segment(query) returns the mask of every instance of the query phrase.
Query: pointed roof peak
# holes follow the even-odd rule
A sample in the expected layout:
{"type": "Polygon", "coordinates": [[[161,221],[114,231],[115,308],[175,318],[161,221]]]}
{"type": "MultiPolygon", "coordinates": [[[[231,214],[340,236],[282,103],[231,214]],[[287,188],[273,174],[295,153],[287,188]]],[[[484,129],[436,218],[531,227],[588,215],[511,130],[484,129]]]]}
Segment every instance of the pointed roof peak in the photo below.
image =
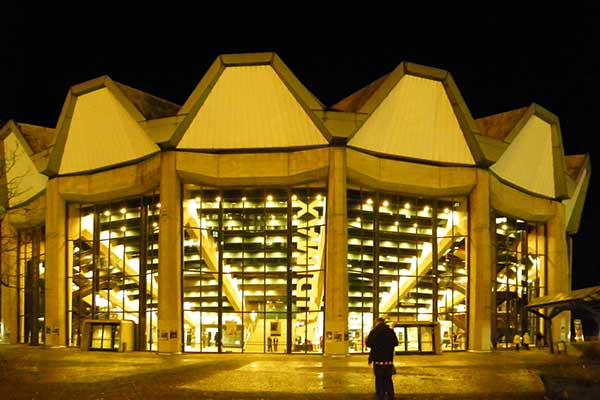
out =
{"type": "Polygon", "coordinates": [[[369,113],[367,104],[379,91],[382,86],[390,85],[393,86],[405,75],[411,75],[434,80],[443,81],[450,77],[450,73],[444,70],[415,63],[406,61],[402,61],[394,70],[386,74],[334,104],[330,109],[336,111],[363,113],[369,113]]]}
{"type": "Polygon", "coordinates": [[[178,115],[185,116],[167,143],[168,147],[190,146],[197,149],[202,148],[218,149],[222,147],[228,149],[237,146],[247,149],[248,143],[223,136],[222,132],[229,131],[228,120],[240,120],[248,135],[262,138],[261,148],[302,146],[316,142],[321,145],[332,137],[323,122],[314,112],[325,110],[324,105],[305,87],[274,51],[265,53],[225,54],[218,56],[179,111],[178,115]],[[297,137],[284,139],[281,133],[287,129],[296,130],[297,137]],[[283,126],[282,116],[286,114],[294,120],[287,128],[283,126]],[[208,125],[201,123],[202,128],[196,126],[198,114],[208,125]],[[188,136],[187,131],[193,123],[195,132],[188,136]],[[212,131],[216,125],[221,126],[221,134],[212,131]],[[237,103],[237,110],[232,109],[228,102],[237,103]],[[213,135],[208,135],[201,129],[208,129],[213,135]],[[229,116],[223,120],[223,115],[229,116]],[[304,130],[298,129],[302,125],[304,130]]]}

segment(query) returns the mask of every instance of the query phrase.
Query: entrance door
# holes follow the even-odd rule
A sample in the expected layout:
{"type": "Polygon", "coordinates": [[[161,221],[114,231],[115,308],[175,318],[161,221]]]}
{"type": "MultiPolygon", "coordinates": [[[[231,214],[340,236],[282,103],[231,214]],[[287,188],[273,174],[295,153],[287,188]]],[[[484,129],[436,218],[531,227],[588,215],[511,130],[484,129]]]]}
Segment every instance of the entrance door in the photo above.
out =
{"type": "Polygon", "coordinates": [[[393,329],[396,334],[399,343],[395,350],[396,354],[409,353],[434,352],[433,332],[434,332],[433,326],[429,325],[420,326],[400,325],[393,328],[393,329]]]}

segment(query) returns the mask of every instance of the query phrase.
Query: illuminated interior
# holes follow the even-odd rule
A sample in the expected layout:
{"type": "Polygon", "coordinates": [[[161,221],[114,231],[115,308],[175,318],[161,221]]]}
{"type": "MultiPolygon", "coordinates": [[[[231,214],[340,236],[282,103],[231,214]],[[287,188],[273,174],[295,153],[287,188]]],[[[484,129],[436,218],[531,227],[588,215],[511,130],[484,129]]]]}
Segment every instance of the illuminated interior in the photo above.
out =
{"type": "Polygon", "coordinates": [[[18,269],[17,273],[18,291],[18,333],[19,343],[41,344],[45,342],[44,312],[45,286],[45,244],[43,227],[33,227],[35,228],[21,229],[18,233],[18,245],[17,261],[18,269]]]}
{"type": "Polygon", "coordinates": [[[220,351],[231,352],[320,352],[323,327],[324,264],[326,191],[321,185],[290,188],[226,189],[185,185],[183,207],[184,251],[183,278],[185,351],[212,352],[220,351]]]}
{"type": "Polygon", "coordinates": [[[545,271],[546,265],[546,228],[544,224],[527,222],[521,219],[497,215],[495,221],[496,275],[492,287],[496,304],[492,320],[494,324],[492,342],[496,348],[513,348],[513,336],[518,333],[521,337],[527,331],[532,339],[539,332],[543,334],[543,323],[533,314],[526,312],[525,307],[531,299],[545,295],[546,285],[545,271]]]}
{"type": "Polygon", "coordinates": [[[396,330],[400,341],[397,351],[432,351],[433,324],[439,322],[443,350],[466,350],[466,313],[468,276],[467,247],[468,220],[466,199],[422,199],[356,188],[347,191],[348,230],[349,317],[350,352],[364,352],[368,350],[363,343],[375,317],[384,316],[390,324],[398,325],[396,330]]]}
{"type": "Polygon", "coordinates": [[[158,194],[146,196],[94,205],[70,204],[68,208],[68,240],[70,302],[69,306],[70,346],[80,346],[83,320],[126,320],[133,321],[137,328],[138,345],[140,349],[157,350],[156,336],[158,301],[158,222],[160,207],[158,194]]]}

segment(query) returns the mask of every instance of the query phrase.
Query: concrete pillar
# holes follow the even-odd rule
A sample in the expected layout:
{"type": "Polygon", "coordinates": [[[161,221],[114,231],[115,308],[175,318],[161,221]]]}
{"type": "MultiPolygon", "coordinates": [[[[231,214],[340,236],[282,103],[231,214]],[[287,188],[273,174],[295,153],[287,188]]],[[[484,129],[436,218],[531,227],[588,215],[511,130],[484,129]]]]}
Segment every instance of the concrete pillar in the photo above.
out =
{"type": "Polygon", "coordinates": [[[182,302],[181,257],[181,242],[182,238],[181,219],[181,183],[176,171],[176,152],[163,152],[161,156],[160,201],[161,207],[159,225],[158,309],[158,353],[179,353],[183,350],[182,302]]]}
{"type": "MultiPolygon", "coordinates": [[[[566,292],[571,290],[571,279],[569,271],[567,239],[566,235],[565,214],[563,204],[555,200],[553,203],[555,211],[553,216],[547,223],[547,294],[549,295],[561,292],[566,292]]],[[[552,320],[552,336],[554,343],[561,340],[569,341],[571,312],[564,311],[552,320]]]]}
{"type": "Polygon", "coordinates": [[[46,344],[52,346],[66,346],[67,331],[66,308],[66,271],[65,258],[66,234],[65,229],[66,203],[59,193],[59,179],[50,179],[47,184],[46,197],[45,274],[45,316],[46,344]]]}
{"type": "Polygon", "coordinates": [[[469,306],[469,336],[468,349],[472,351],[490,351],[492,347],[491,338],[492,295],[491,286],[493,278],[492,271],[492,231],[490,213],[490,185],[488,171],[477,170],[477,185],[469,196],[470,218],[469,232],[470,242],[469,265],[470,269],[469,296],[468,302],[469,306]]]}
{"type": "Polygon", "coordinates": [[[347,355],[349,343],[348,332],[348,293],[347,248],[348,243],[347,226],[346,179],[346,157],[345,148],[337,147],[331,147],[329,155],[329,169],[326,225],[327,229],[326,262],[325,327],[325,355],[347,355]]]}
{"type": "Polygon", "coordinates": [[[2,326],[0,328],[0,343],[7,343],[14,344],[18,343],[18,321],[17,317],[19,313],[17,307],[17,301],[18,295],[17,288],[18,284],[17,275],[17,242],[16,237],[17,233],[10,223],[5,220],[1,222],[2,237],[1,240],[1,272],[0,276],[4,285],[0,285],[0,293],[2,297],[0,314],[2,326]]]}

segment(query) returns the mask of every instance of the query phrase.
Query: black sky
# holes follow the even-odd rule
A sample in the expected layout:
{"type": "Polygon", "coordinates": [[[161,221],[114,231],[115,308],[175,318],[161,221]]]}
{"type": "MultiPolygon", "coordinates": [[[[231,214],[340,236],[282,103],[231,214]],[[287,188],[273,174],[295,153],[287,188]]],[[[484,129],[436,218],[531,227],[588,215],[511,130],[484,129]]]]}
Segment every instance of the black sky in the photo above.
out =
{"type": "MultiPolygon", "coordinates": [[[[462,10],[434,8],[433,3],[421,9],[379,7],[350,9],[349,4],[329,13],[307,2],[301,10],[294,3],[272,15],[265,14],[267,9],[244,7],[234,2],[219,9],[191,8],[192,3],[162,3],[159,9],[147,2],[124,8],[124,2],[100,2],[90,7],[87,1],[57,10],[56,5],[28,7],[8,2],[0,7],[4,19],[0,27],[0,119],[54,127],[70,86],[104,75],[117,81],[182,105],[217,56],[228,53],[274,51],[308,89],[328,107],[392,70],[403,60],[447,70],[451,73],[474,119],[523,107],[535,102],[559,116],[565,153],[569,155],[589,153],[594,166],[597,142],[600,57],[600,14],[597,6],[547,12],[548,6],[525,11],[521,6],[499,8],[462,10]]],[[[574,238],[573,289],[600,285],[600,263],[595,255],[595,228],[600,222],[595,206],[594,184],[599,178],[592,176],[580,231],[574,238]]]]}

